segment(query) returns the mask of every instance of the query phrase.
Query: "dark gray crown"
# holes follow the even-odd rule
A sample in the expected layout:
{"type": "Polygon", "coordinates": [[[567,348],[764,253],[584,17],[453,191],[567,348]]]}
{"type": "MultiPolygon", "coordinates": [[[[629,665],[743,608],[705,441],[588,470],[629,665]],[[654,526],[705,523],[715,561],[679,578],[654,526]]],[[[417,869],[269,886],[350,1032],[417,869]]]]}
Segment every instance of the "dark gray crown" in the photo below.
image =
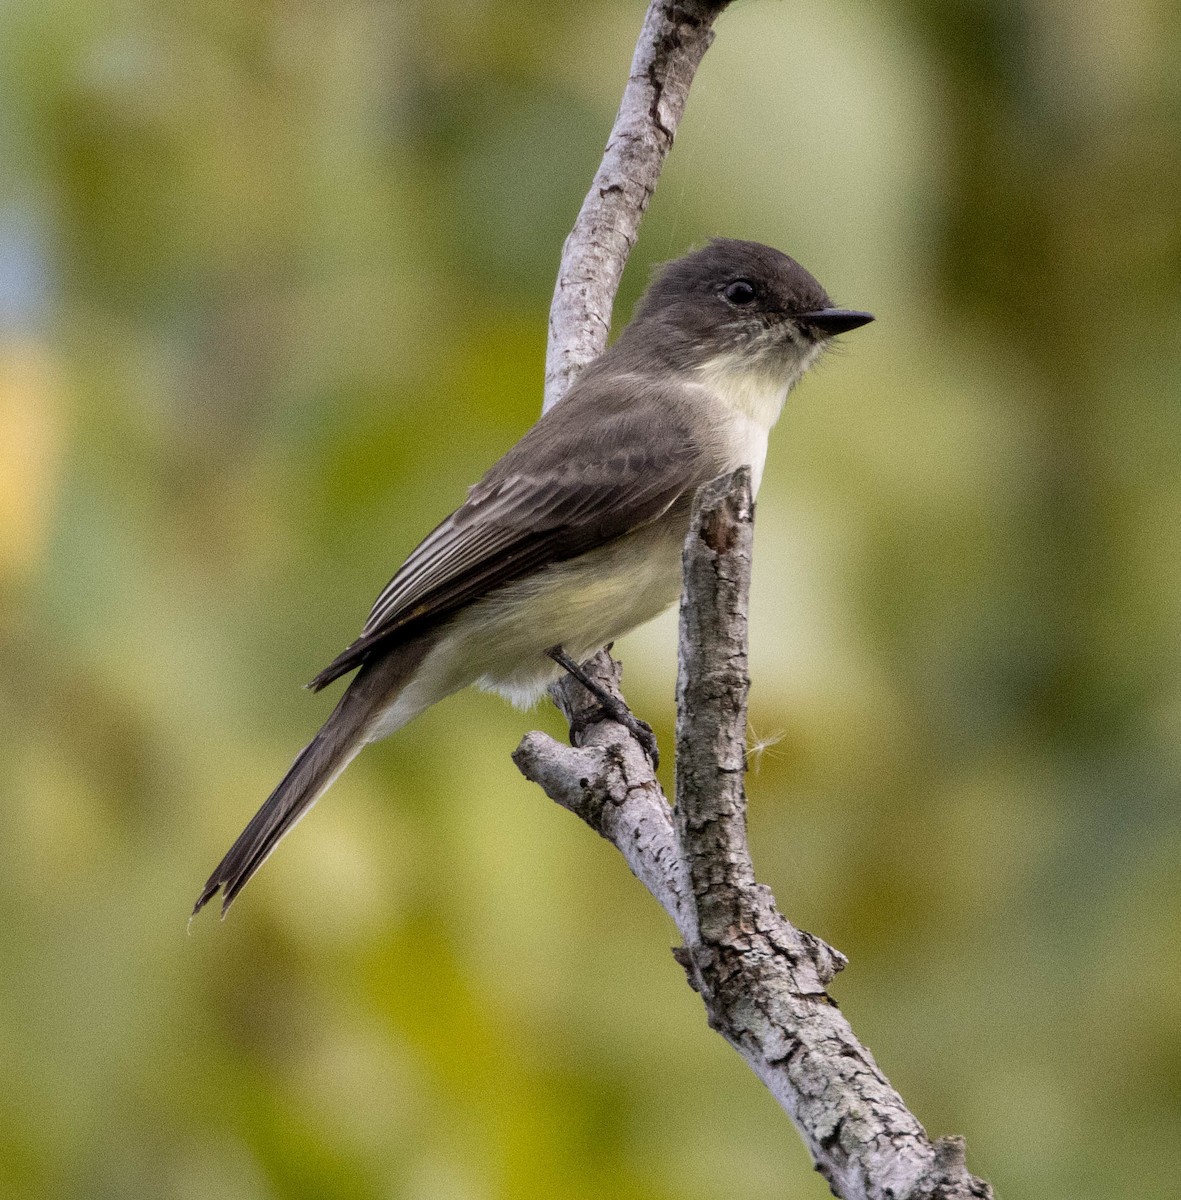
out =
{"type": "Polygon", "coordinates": [[[712,300],[729,284],[739,280],[749,281],[758,290],[758,309],[787,315],[829,308],[830,302],[824,289],[812,275],[794,259],[769,246],[751,241],[717,238],[701,249],[665,265],[649,287],[635,315],[640,321],[653,312],[696,300],[712,300]]]}

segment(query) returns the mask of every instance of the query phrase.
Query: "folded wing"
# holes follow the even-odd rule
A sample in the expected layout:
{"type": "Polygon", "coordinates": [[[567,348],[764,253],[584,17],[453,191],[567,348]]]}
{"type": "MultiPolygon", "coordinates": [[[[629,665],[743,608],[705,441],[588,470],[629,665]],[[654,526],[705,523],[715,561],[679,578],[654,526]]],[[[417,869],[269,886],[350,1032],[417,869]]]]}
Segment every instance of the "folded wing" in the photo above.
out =
{"type": "Polygon", "coordinates": [[[589,403],[584,395],[569,397],[553,409],[470,491],[467,501],[426,537],[380,594],[359,637],[308,685],[316,691],[357,667],[375,651],[453,613],[502,586],[550,564],[577,556],[659,517],[688,489],[703,483],[700,460],[674,407],[654,430],[651,405],[632,406],[600,395],[601,404],[589,403]]]}

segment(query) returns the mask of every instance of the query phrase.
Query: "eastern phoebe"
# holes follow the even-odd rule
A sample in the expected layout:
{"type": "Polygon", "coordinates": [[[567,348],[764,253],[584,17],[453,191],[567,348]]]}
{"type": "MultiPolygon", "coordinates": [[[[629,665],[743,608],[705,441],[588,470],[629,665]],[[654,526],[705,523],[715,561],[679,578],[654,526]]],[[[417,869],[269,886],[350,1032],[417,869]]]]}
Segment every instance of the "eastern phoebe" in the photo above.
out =
{"type": "MultiPolygon", "coordinates": [[[[631,321],[610,348],[586,368],[574,386],[470,489],[466,501],[421,542],[379,596],[359,637],[310,683],[314,691],[357,669],[337,706],[209,878],[195,905],[194,914],[221,889],[223,914],[267,856],[367,743],[386,737],[442,698],[472,684],[498,692],[520,707],[534,703],[555,680],[613,640],[666,609],[680,594],[682,549],[693,495],[701,484],[745,464],[751,466],[753,490],[758,491],[769,436],[789,392],[833,336],[872,321],[871,314],[835,308],[818,282],[792,258],[759,243],[721,239],[664,267],[642,298],[631,321]]],[[[654,755],[650,729],[630,719],[654,755]]]]}

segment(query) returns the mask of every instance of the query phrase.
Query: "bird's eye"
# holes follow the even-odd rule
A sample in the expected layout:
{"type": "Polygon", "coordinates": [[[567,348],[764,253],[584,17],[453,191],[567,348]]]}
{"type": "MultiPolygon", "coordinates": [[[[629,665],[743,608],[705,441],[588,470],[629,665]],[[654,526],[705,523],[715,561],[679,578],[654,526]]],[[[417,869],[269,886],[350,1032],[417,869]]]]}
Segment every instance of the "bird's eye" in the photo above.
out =
{"type": "Polygon", "coordinates": [[[723,294],[726,300],[733,304],[740,306],[748,305],[754,301],[757,293],[753,284],[746,279],[738,279],[728,284],[723,290],[723,294]]]}

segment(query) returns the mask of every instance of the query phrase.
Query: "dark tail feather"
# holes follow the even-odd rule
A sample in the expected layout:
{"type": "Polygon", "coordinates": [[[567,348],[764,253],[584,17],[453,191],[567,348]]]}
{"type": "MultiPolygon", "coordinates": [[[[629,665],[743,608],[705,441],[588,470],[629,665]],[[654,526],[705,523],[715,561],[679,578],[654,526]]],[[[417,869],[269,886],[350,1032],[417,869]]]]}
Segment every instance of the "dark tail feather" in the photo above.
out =
{"type": "Polygon", "coordinates": [[[367,639],[363,637],[358,639],[348,647],[308,683],[304,686],[314,692],[319,692],[337,679],[353,670],[364,661],[367,655],[372,651],[374,639],[367,639]]]}
{"type": "Polygon", "coordinates": [[[400,646],[377,662],[367,663],[342,696],[334,711],[311,742],[302,750],[285,776],[261,807],[206,882],[193,910],[193,916],[221,890],[223,918],[234,899],[279,843],[362,748],[372,721],[385,705],[393,701],[430,648],[431,638],[400,646]]]}
{"type": "Polygon", "coordinates": [[[254,816],[210,877],[194,907],[194,915],[221,889],[223,916],[237,895],[285,835],[311,807],[337,774],[360,749],[363,727],[346,694],[324,726],[301,752],[282,780],[254,816]]]}

